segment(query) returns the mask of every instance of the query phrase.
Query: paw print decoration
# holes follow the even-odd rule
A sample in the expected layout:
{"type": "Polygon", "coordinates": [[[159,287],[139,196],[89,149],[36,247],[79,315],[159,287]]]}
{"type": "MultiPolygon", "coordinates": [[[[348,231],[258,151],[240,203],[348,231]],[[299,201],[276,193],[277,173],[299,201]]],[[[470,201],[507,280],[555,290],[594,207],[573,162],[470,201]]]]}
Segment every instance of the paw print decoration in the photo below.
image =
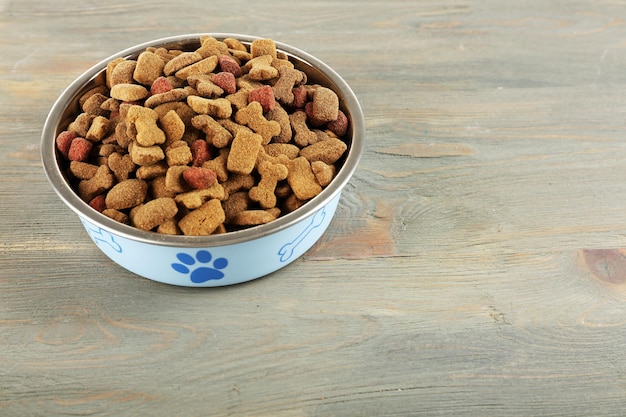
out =
{"type": "Polygon", "coordinates": [[[221,279],[226,275],[221,271],[228,266],[228,260],[224,258],[219,258],[213,259],[211,252],[204,250],[200,250],[193,256],[182,252],[175,255],[179,262],[171,264],[172,269],[182,274],[189,274],[190,280],[194,283],[203,283],[210,280],[217,280],[221,279]]]}

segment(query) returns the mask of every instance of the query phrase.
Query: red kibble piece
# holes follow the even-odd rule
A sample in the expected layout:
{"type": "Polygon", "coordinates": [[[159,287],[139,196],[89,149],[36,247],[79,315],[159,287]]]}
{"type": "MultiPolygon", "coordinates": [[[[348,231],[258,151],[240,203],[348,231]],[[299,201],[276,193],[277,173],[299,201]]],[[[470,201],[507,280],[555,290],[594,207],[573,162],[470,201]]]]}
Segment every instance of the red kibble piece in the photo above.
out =
{"type": "Polygon", "coordinates": [[[239,77],[243,75],[243,71],[239,64],[231,57],[227,55],[220,55],[218,58],[219,65],[222,71],[232,73],[235,77],[239,77]]]}
{"type": "Polygon", "coordinates": [[[213,83],[221,88],[228,94],[234,94],[236,91],[236,83],[235,76],[231,72],[223,71],[225,72],[220,72],[214,75],[212,79],[213,83]]]}
{"type": "Polygon", "coordinates": [[[71,143],[76,137],[76,133],[71,131],[63,131],[57,136],[56,140],[56,144],[57,148],[62,155],[67,158],[71,143]]]}
{"type": "Polygon", "coordinates": [[[267,85],[250,91],[248,98],[249,103],[256,101],[260,103],[263,109],[264,114],[265,113],[274,109],[276,102],[273,90],[270,85],[267,85]]]}
{"type": "Polygon", "coordinates": [[[316,118],[313,112],[313,104],[312,102],[308,102],[305,106],[305,112],[307,116],[307,123],[311,126],[315,128],[320,128],[322,127],[327,123],[316,118]]]}
{"type": "Polygon", "coordinates": [[[217,182],[217,174],[213,171],[211,169],[199,167],[190,167],[183,172],[183,178],[191,188],[196,189],[203,189],[208,188],[217,182]]]}
{"type": "Polygon", "coordinates": [[[340,138],[345,135],[347,131],[348,125],[349,123],[346,115],[340,110],[338,113],[338,118],[334,121],[332,121],[327,124],[327,128],[340,138]]]}
{"type": "Polygon", "coordinates": [[[83,162],[87,160],[93,146],[93,143],[81,137],[78,137],[71,141],[70,147],[68,151],[68,159],[71,161],[83,161],[83,162]]]}
{"type": "Polygon", "coordinates": [[[167,92],[173,89],[173,87],[170,81],[165,77],[161,76],[156,79],[153,83],[150,89],[151,94],[153,95],[167,92]]]}
{"type": "Polygon", "coordinates": [[[307,102],[307,97],[308,95],[305,87],[303,86],[293,87],[292,91],[294,98],[293,103],[292,101],[291,106],[297,109],[301,109],[305,107],[305,105],[307,102]]]}
{"type": "Polygon", "coordinates": [[[190,150],[192,154],[192,165],[197,167],[202,165],[205,162],[211,159],[211,152],[208,144],[205,140],[200,139],[193,141],[190,146],[190,150]]]}
{"type": "Polygon", "coordinates": [[[100,212],[104,211],[107,207],[105,202],[106,198],[105,194],[100,194],[92,199],[88,204],[94,209],[99,212],[100,212]]]}

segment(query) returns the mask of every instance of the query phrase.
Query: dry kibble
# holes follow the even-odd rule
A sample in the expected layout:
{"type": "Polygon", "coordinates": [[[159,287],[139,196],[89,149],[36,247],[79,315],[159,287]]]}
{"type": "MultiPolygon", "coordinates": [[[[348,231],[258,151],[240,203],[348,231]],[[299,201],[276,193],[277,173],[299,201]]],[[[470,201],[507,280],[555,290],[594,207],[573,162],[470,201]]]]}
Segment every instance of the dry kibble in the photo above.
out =
{"type": "Polygon", "coordinates": [[[254,168],[257,158],[257,156],[262,147],[263,138],[259,135],[254,133],[240,132],[235,137],[232,142],[227,162],[227,167],[228,171],[241,174],[250,174],[254,168]]]}
{"type": "Polygon", "coordinates": [[[249,46],[233,38],[221,40],[203,35],[196,50],[148,48],[134,59],[116,58],[107,65],[102,82],[90,88],[78,98],[78,111],[56,138],[55,145],[64,170],[79,196],[95,210],[112,219],[139,229],[163,234],[207,236],[267,223],[300,207],[321,192],[335,177],[347,150],[346,134],[350,131],[349,119],[340,108],[339,96],[327,86],[307,83],[307,75],[293,64],[271,39],[256,39],[249,46]]]}
{"type": "Polygon", "coordinates": [[[131,208],[143,203],[147,196],[148,185],[145,181],[137,179],[129,179],[118,183],[109,190],[106,196],[106,208],[121,210],[131,208]]]}
{"type": "Polygon", "coordinates": [[[142,230],[151,230],[174,217],[178,211],[178,208],[173,198],[157,198],[135,208],[130,213],[130,220],[134,226],[142,230]]]}
{"type": "Polygon", "coordinates": [[[123,83],[121,84],[115,84],[111,89],[110,93],[111,97],[121,101],[132,102],[136,101],[141,100],[147,97],[151,93],[144,86],[136,84],[123,83]]]}
{"type": "MultiPolygon", "coordinates": [[[[133,74],[133,79],[141,84],[152,86],[156,79],[162,76],[164,65],[165,67],[165,61],[158,55],[152,52],[144,51],[138,57],[136,65],[133,74]]],[[[152,91],[153,95],[154,91],[152,91]]]]}
{"type": "Polygon", "coordinates": [[[190,212],[179,221],[179,227],[185,235],[204,236],[212,234],[218,226],[224,222],[225,216],[220,200],[216,199],[211,199],[198,208],[190,212]]]}

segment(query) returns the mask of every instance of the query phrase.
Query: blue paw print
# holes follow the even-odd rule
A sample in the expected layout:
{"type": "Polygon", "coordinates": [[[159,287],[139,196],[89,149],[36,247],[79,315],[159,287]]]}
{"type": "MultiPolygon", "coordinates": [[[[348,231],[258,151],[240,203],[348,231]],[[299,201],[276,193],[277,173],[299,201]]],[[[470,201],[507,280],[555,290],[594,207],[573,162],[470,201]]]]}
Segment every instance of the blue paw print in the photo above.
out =
{"type": "Polygon", "coordinates": [[[192,268],[198,261],[201,264],[208,264],[212,261],[212,256],[210,252],[205,250],[201,250],[196,253],[195,258],[189,254],[183,253],[178,253],[176,256],[181,263],[173,263],[171,266],[174,270],[182,274],[190,274],[190,280],[195,283],[202,283],[211,280],[218,280],[224,277],[224,273],[220,271],[228,266],[228,260],[224,258],[218,258],[213,260],[212,267],[204,266],[200,266],[192,268]]]}

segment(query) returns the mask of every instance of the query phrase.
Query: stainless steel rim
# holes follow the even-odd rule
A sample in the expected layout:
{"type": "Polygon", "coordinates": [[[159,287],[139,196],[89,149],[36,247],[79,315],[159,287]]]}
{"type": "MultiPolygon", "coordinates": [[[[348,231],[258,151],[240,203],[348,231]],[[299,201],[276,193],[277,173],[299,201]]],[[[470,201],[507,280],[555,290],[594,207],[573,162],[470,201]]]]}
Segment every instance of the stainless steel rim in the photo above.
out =
{"type": "Polygon", "coordinates": [[[276,41],[277,48],[291,57],[318,70],[332,82],[340,95],[345,107],[350,113],[352,138],[344,164],[331,183],[317,196],[295,211],[285,215],[270,223],[220,235],[200,236],[163,235],[152,232],[147,232],[115,221],[94,210],[77,196],[67,183],[57,163],[55,144],[56,135],[60,127],[61,117],[68,104],[74,100],[82,88],[102,72],[110,61],[118,57],[131,57],[152,46],[186,44],[197,42],[201,36],[210,35],[217,39],[236,38],[243,42],[251,42],[259,37],[226,33],[198,33],[162,38],[134,46],[109,57],[95,65],[80,76],[67,87],[53,105],[43,127],[41,143],[41,156],[45,172],[53,188],[66,205],[78,215],[110,232],[128,239],[145,243],[178,247],[210,247],[236,244],[276,233],[297,223],[313,214],[340,193],[355,171],[364,149],[365,123],[361,107],[354,93],[342,77],[326,64],[313,56],[292,46],[276,41]]]}

